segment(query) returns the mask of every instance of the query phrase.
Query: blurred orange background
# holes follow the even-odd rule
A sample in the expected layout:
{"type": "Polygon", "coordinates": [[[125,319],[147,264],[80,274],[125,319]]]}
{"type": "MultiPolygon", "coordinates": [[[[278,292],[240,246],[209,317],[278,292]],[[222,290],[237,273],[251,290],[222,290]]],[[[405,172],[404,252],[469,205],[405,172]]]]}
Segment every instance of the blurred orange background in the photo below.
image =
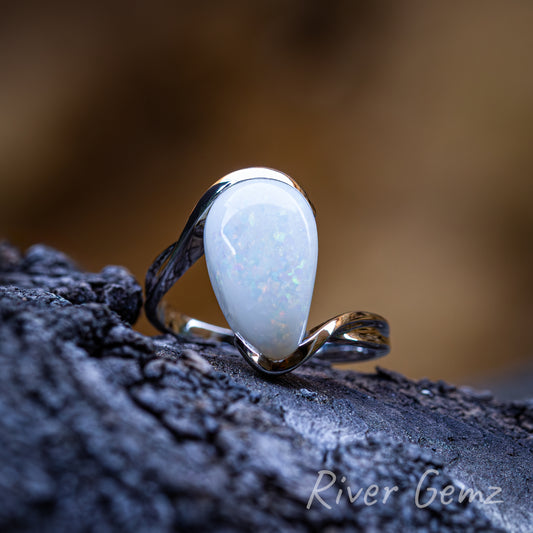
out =
{"type": "MultiPolygon", "coordinates": [[[[126,265],[141,282],[154,256],[176,239],[196,202],[211,183],[230,171],[247,166],[268,166],[287,172],[307,191],[317,210],[320,252],[310,326],[343,311],[361,309],[383,313],[392,325],[393,354],[377,363],[408,375],[490,386],[508,375],[532,394],[533,244],[533,4],[529,2],[474,1],[466,2],[323,2],[262,0],[254,2],[95,2],[87,5],[27,3],[3,6],[0,24],[0,234],[23,248],[41,241],[70,254],[84,269],[97,270],[109,263],[126,265]]],[[[173,289],[172,298],[183,311],[203,319],[223,323],[202,261],[173,289]]],[[[142,332],[155,333],[143,317],[137,326],[142,332]]],[[[370,371],[374,362],[356,368],[370,371]]]]}

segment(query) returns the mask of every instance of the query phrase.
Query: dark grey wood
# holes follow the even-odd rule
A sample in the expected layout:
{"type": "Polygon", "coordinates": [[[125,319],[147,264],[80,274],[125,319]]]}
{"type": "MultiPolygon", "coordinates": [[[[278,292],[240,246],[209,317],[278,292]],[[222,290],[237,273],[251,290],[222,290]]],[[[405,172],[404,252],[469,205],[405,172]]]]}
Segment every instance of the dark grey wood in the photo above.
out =
{"type": "Polygon", "coordinates": [[[414,381],[382,368],[370,374],[336,370],[324,362],[312,361],[294,372],[276,379],[258,376],[230,345],[182,343],[169,336],[149,338],[131,329],[141,306],[141,290],[133,278],[121,267],[108,267],[98,274],[81,273],[64,254],[43,246],[31,247],[24,256],[4,242],[0,250],[0,531],[299,531],[532,531],[533,406],[531,402],[498,403],[489,393],[457,388],[444,382],[414,381]],[[431,488],[455,487],[450,504],[442,504],[439,496],[422,510],[414,502],[418,482],[431,467],[440,473],[426,476],[419,503],[426,503],[431,488]],[[500,504],[457,502],[460,488],[476,488],[487,498],[495,486],[501,487],[500,504]],[[337,484],[320,493],[330,510],[316,499],[306,508],[321,469],[337,474],[337,484]],[[365,505],[364,491],[373,484],[378,485],[377,504],[365,505]],[[364,493],[353,503],[348,502],[347,487],[364,493]],[[383,504],[386,487],[398,487],[383,504]],[[344,490],[338,504],[334,502],[339,488],[344,490]]]}

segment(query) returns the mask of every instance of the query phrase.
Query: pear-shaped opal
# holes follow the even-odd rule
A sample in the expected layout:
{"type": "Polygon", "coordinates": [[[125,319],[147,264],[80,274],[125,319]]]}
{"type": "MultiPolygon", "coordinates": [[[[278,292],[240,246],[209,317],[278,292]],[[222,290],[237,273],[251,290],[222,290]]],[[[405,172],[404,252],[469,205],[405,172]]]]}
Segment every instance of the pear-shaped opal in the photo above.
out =
{"type": "Polygon", "coordinates": [[[312,209],[303,194],[286,183],[270,179],[250,179],[230,186],[216,198],[207,216],[204,233],[204,248],[210,280],[222,312],[233,331],[239,333],[263,355],[272,360],[282,360],[295,350],[305,334],[315,279],[318,251],[317,229],[312,209]]]}

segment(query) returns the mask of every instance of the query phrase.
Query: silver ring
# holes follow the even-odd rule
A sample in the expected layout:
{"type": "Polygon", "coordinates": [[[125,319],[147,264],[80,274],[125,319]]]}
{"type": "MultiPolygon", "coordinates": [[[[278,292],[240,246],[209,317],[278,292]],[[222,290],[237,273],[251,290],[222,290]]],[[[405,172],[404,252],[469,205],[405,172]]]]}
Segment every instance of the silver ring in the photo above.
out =
{"type": "Polygon", "coordinates": [[[386,355],[390,350],[388,322],[382,317],[373,313],[358,311],[340,314],[305,332],[314,283],[318,249],[314,208],[301,188],[287,175],[272,169],[256,167],[232,172],[214,183],[202,197],[191,214],[179,239],[158,256],[148,270],[145,282],[146,297],[145,310],[147,318],[160,331],[170,333],[184,340],[207,339],[233,343],[250,365],[261,373],[275,375],[292,371],[313,356],[339,363],[365,361],[386,355]],[[205,253],[212,285],[224,315],[232,329],[221,328],[189,317],[167,305],[163,297],[176,281],[205,253]]]}

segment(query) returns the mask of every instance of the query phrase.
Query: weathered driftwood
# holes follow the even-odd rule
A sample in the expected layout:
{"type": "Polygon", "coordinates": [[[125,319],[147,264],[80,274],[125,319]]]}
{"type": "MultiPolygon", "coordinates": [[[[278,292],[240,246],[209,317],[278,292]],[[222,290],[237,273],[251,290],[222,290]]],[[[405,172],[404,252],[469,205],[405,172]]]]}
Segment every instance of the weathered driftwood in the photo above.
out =
{"type": "Polygon", "coordinates": [[[40,531],[355,531],[485,531],[503,529],[518,531],[532,530],[533,404],[527,403],[500,404],[489,395],[425,380],[417,382],[380,368],[373,375],[337,370],[320,361],[311,362],[290,374],[273,380],[258,376],[229,345],[183,343],[166,336],[149,338],[131,329],[141,307],[141,289],[124,269],[110,266],[97,275],[80,272],[63,254],[42,246],[32,247],[24,256],[5,243],[0,251],[0,530],[40,531]],[[468,503],[468,487],[501,503],[468,503]],[[322,491],[336,474],[336,484],[322,491]],[[442,491],[427,505],[434,491],[442,491]]]}

